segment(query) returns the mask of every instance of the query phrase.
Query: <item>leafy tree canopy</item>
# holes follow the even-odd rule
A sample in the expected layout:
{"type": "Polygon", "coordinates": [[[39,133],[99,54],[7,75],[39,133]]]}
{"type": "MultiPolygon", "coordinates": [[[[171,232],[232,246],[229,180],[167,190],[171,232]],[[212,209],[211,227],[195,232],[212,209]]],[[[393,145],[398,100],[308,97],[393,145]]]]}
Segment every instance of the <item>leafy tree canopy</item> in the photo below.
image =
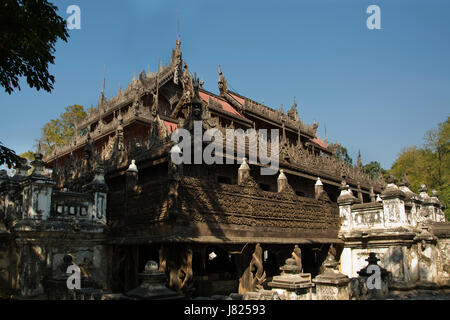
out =
{"type": "Polygon", "coordinates": [[[342,160],[348,164],[351,165],[353,164],[353,159],[349,156],[348,151],[346,148],[339,143],[331,143],[329,146],[331,150],[334,150],[335,157],[339,160],[342,160]]]}
{"type": "Polygon", "coordinates": [[[23,163],[23,161],[20,156],[17,155],[14,150],[12,150],[6,147],[0,142],[0,166],[5,165],[10,169],[14,167],[16,167],[23,163]]]}
{"type": "Polygon", "coordinates": [[[75,123],[83,120],[87,118],[87,114],[83,106],[79,105],[72,105],[65,108],[65,112],[61,114],[59,118],[55,120],[52,120],[45,124],[42,130],[42,137],[41,141],[42,153],[46,155],[50,154],[56,147],[60,147],[69,144],[71,140],[75,135],[75,123]]]}
{"type": "Polygon", "coordinates": [[[376,161],[373,161],[367,164],[362,167],[363,172],[367,173],[372,179],[376,179],[380,173],[384,176],[383,177],[387,178],[388,174],[388,171],[382,168],[380,163],[376,161]]]}
{"type": "Polygon", "coordinates": [[[0,6],[0,84],[9,95],[16,89],[20,90],[19,77],[25,77],[30,88],[43,89],[49,92],[53,89],[54,76],[49,74],[48,65],[54,63],[55,44],[59,38],[67,43],[68,36],[66,21],[56,13],[57,7],[45,0],[2,0],[0,6]]]}
{"type": "MultiPolygon", "coordinates": [[[[57,7],[44,0],[2,0],[0,4],[0,84],[9,95],[16,89],[20,91],[19,78],[24,76],[29,86],[38,90],[43,89],[49,92],[53,89],[54,76],[49,74],[48,65],[54,63],[55,44],[59,38],[67,43],[68,36],[67,25],[63,18],[57,15],[57,7]]],[[[0,165],[5,165],[10,169],[20,165],[23,160],[12,150],[0,143],[0,165]]]]}
{"type": "Polygon", "coordinates": [[[450,209],[448,208],[450,204],[450,116],[444,122],[439,124],[438,127],[429,131],[425,134],[423,147],[419,148],[415,146],[404,149],[399,155],[389,172],[393,174],[399,179],[406,173],[411,184],[410,189],[417,193],[421,184],[426,184],[430,192],[433,188],[438,191],[440,201],[444,203],[447,207],[446,212],[447,220],[450,220],[450,209]]]}

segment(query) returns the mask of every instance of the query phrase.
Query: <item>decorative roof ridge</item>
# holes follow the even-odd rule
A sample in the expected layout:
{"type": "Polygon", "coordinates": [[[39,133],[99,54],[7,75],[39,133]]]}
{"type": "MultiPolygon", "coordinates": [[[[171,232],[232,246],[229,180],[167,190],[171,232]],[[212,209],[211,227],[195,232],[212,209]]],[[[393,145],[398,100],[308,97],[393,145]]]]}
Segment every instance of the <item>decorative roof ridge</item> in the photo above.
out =
{"type": "Polygon", "coordinates": [[[200,91],[202,92],[212,96],[215,98],[219,99],[223,101],[228,102],[224,97],[216,94],[203,88],[199,88],[199,93],[200,91]]]}
{"type": "MultiPolygon", "coordinates": [[[[304,135],[306,132],[308,136],[315,137],[314,130],[312,127],[301,120],[300,119],[296,120],[289,118],[288,115],[270,107],[256,101],[252,99],[230,90],[227,90],[227,94],[231,96],[235,101],[240,104],[237,100],[232,97],[232,95],[235,95],[242,99],[249,104],[257,108],[261,108],[260,112],[257,113],[267,118],[267,117],[264,111],[273,113],[274,117],[278,117],[281,119],[269,119],[275,121],[281,125],[282,123],[282,119],[287,119],[286,123],[286,127],[297,129],[298,125],[296,126],[292,123],[300,123],[301,131],[304,135]]],[[[248,107],[247,109],[244,102],[243,111],[248,111],[248,107]]],[[[251,110],[254,111],[259,111],[257,110],[251,110]]]]}
{"type": "MultiPolygon", "coordinates": [[[[253,103],[262,107],[264,107],[270,110],[271,111],[275,112],[279,112],[279,111],[254,100],[231,90],[228,90],[227,93],[238,96],[239,97],[243,99],[243,100],[247,100],[253,103]]],[[[238,100],[237,102],[239,103],[238,100]]]]}
{"type": "MultiPolygon", "coordinates": [[[[135,97],[133,96],[135,87],[144,88],[145,86],[140,80],[141,75],[143,75],[143,79],[148,81],[146,85],[150,84],[146,89],[146,91],[152,91],[156,90],[156,80],[158,77],[159,84],[157,85],[161,86],[167,83],[174,75],[172,71],[175,67],[174,65],[170,64],[163,67],[155,73],[152,73],[150,76],[142,74],[146,72],[140,74],[138,79],[131,81],[125,90],[119,89],[116,95],[108,99],[105,97],[105,102],[106,107],[102,113],[103,115],[107,115],[120,108],[134,102],[135,97]]],[[[80,129],[82,129],[95,122],[98,120],[99,114],[98,109],[97,109],[84,120],[78,123],[77,124],[80,129]]]]}

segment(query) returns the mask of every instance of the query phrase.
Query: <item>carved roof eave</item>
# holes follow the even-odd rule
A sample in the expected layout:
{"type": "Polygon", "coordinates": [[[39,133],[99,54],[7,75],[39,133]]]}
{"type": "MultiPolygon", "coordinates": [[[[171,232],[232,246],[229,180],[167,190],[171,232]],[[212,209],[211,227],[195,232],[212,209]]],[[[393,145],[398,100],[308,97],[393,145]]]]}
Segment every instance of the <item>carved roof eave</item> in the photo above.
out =
{"type": "MultiPolygon", "coordinates": [[[[248,114],[261,120],[266,121],[281,128],[282,124],[281,120],[275,119],[269,116],[262,112],[259,112],[245,108],[245,102],[249,102],[256,106],[261,108],[265,108],[275,113],[279,113],[279,111],[270,108],[250,99],[239,94],[235,92],[228,90],[227,92],[222,94],[222,95],[227,101],[233,105],[237,103],[239,106],[239,110],[244,114],[248,114]],[[244,100],[244,105],[240,104],[231,94],[238,96],[244,100]]],[[[287,121],[284,127],[292,132],[297,133],[298,131],[298,127],[296,127],[287,121]]],[[[301,135],[310,138],[314,138],[314,135],[304,130],[301,130],[301,135]]],[[[309,126],[300,120],[295,123],[299,123],[312,132],[313,129],[309,126]]]]}
{"type": "MultiPolygon", "coordinates": [[[[169,81],[173,79],[174,75],[175,65],[169,65],[165,67],[160,71],[152,75],[151,79],[156,79],[156,75],[158,75],[159,87],[163,86],[169,81]]],[[[128,105],[133,103],[136,98],[131,96],[130,98],[120,103],[109,108],[103,113],[101,115],[101,119],[112,114],[116,111],[128,105]]],[[[82,122],[79,125],[79,129],[81,130],[98,121],[100,116],[97,116],[82,122]]],[[[152,92],[156,90],[156,81],[154,81],[149,88],[145,88],[145,92],[141,96],[141,97],[149,92],[152,92]]],[[[143,87],[142,83],[138,80],[138,85],[141,89],[143,87]]]]}
{"type": "MultiPolygon", "coordinates": [[[[132,103],[133,101],[133,99],[131,97],[130,99],[123,102],[117,105],[112,108],[108,109],[106,112],[101,115],[101,118],[104,118],[112,114],[116,111],[132,103]]],[[[99,117],[98,116],[93,119],[83,122],[79,125],[79,130],[81,130],[87,128],[88,126],[93,124],[99,121],[99,117]]]]}
{"type": "MultiPolygon", "coordinates": [[[[267,116],[266,115],[262,113],[255,112],[252,110],[246,109],[245,108],[243,112],[245,115],[249,115],[260,120],[265,121],[271,124],[280,128],[281,129],[283,124],[282,123],[282,122],[267,116]]],[[[288,131],[294,133],[298,133],[298,127],[296,127],[286,122],[285,127],[286,131],[288,131]]],[[[312,139],[316,136],[304,130],[300,130],[301,136],[303,136],[309,139],[312,139]]],[[[300,121],[300,122],[303,126],[308,127],[306,124],[300,121]]]]}
{"type": "MultiPolygon", "coordinates": [[[[59,158],[63,157],[77,150],[84,148],[87,142],[83,142],[75,146],[72,146],[66,150],[61,153],[55,155],[51,155],[45,158],[44,161],[46,165],[50,165],[54,161],[59,158]]],[[[133,118],[124,120],[123,127],[124,128],[134,123],[139,122],[148,125],[152,126],[152,120],[138,116],[131,117],[133,118]]],[[[106,137],[116,132],[117,128],[113,128],[106,130],[99,135],[92,137],[94,142],[106,137]]]]}
{"type": "Polygon", "coordinates": [[[214,113],[218,115],[218,116],[222,116],[231,120],[236,121],[249,126],[252,126],[253,122],[252,121],[245,118],[243,118],[237,115],[224,110],[222,108],[214,106],[213,104],[209,104],[208,107],[209,110],[214,114],[214,113]]]}
{"type": "Polygon", "coordinates": [[[311,140],[305,143],[306,146],[311,145],[313,145],[315,149],[319,149],[323,151],[324,152],[331,154],[333,153],[329,150],[330,149],[324,148],[318,144],[311,140]]]}

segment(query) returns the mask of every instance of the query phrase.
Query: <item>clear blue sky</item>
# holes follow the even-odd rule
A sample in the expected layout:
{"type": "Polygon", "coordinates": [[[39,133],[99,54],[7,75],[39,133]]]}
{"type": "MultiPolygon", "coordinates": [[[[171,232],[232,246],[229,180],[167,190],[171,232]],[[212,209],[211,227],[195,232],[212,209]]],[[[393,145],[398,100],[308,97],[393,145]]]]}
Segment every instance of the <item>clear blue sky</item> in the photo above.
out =
{"type": "Polygon", "coordinates": [[[0,94],[0,141],[21,153],[33,147],[43,125],[48,121],[57,117],[70,104],[80,104],[86,107],[97,104],[103,81],[104,69],[106,65],[106,93],[109,98],[116,94],[120,83],[123,89],[142,69],[156,70],[159,57],[163,63],[168,63],[176,38],[177,7],[180,11],[182,51],[191,71],[204,78],[206,89],[217,92],[218,67],[220,63],[231,88],[240,93],[275,108],[280,106],[291,107],[294,95],[298,101],[300,118],[310,125],[315,120],[320,123],[319,132],[323,139],[325,125],[329,140],[342,142],[356,162],[357,151],[361,149],[363,164],[375,160],[388,169],[402,148],[413,145],[421,145],[424,133],[446,119],[450,110],[450,0],[369,0],[221,1],[152,1],[142,0],[120,1],[56,1],[61,15],[67,18],[66,8],[73,3],[81,7],[81,30],[71,30],[69,43],[57,43],[56,62],[50,69],[56,78],[55,88],[51,94],[31,89],[22,81],[22,91],[8,95],[2,90],[0,94]],[[366,26],[367,7],[373,3],[381,7],[381,30],[368,30],[366,26]]]}

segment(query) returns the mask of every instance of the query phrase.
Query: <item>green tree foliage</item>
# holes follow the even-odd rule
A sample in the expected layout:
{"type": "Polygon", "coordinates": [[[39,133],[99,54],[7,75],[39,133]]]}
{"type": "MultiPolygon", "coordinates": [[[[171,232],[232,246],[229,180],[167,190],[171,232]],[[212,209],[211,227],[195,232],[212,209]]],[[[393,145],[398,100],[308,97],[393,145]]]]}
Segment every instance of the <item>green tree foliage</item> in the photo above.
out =
{"type": "Polygon", "coordinates": [[[349,156],[348,151],[346,148],[339,143],[332,143],[329,145],[331,150],[334,150],[334,154],[335,156],[338,160],[342,160],[348,164],[351,165],[353,164],[353,159],[349,156]]]}
{"type": "Polygon", "coordinates": [[[57,7],[44,0],[2,0],[0,6],[0,84],[9,95],[16,89],[20,90],[19,77],[25,77],[30,88],[43,89],[49,92],[53,89],[54,76],[49,74],[48,65],[54,63],[55,44],[59,38],[67,43],[68,36],[66,21],[56,13],[57,7]]]}
{"type": "Polygon", "coordinates": [[[18,166],[22,163],[22,159],[15,152],[15,151],[10,149],[6,147],[0,142],[0,166],[5,165],[10,169],[18,166]]]}
{"type": "Polygon", "coordinates": [[[28,151],[20,155],[20,156],[28,161],[28,165],[29,164],[33,161],[35,160],[35,153],[33,151],[29,150],[28,151]]]}
{"type": "Polygon", "coordinates": [[[446,214],[447,218],[450,222],[450,210],[448,207],[450,204],[450,159],[449,155],[450,145],[450,115],[445,122],[439,124],[438,127],[429,131],[425,134],[423,147],[419,148],[415,146],[404,149],[399,155],[392,167],[390,172],[400,179],[406,173],[411,185],[410,189],[417,193],[421,184],[426,184],[430,192],[433,188],[438,191],[440,201],[447,205],[446,214]]]}
{"type": "Polygon", "coordinates": [[[372,179],[376,179],[381,171],[382,176],[386,178],[387,178],[388,174],[388,170],[386,170],[382,168],[380,163],[376,161],[373,161],[367,164],[362,167],[363,172],[367,173],[372,179]]]}
{"type": "Polygon", "coordinates": [[[71,140],[75,135],[75,123],[83,120],[87,118],[87,114],[83,106],[79,105],[72,105],[65,108],[65,112],[61,114],[59,118],[55,120],[52,120],[45,124],[42,130],[42,137],[41,141],[42,153],[46,155],[50,154],[56,147],[60,147],[69,144],[71,140]]]}

